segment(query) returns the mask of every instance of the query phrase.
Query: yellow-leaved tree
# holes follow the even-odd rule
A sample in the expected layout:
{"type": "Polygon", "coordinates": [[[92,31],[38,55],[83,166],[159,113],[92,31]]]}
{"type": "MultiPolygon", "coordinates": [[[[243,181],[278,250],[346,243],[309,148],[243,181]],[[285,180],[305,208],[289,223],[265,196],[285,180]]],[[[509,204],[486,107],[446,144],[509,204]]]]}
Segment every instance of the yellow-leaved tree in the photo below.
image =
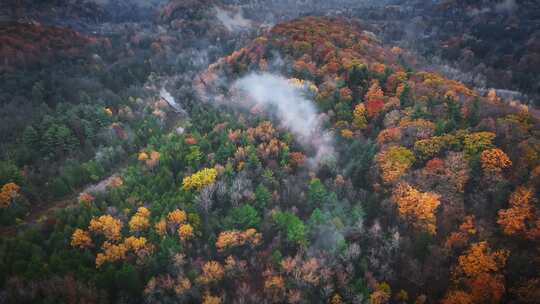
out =
{"type": "Polygon", "coordinates": [[[352,123],[354,128],[359,129],[361,130],[366,128],[368,123],[367,121],[365,104],[361,103],[355,106],[353,113],[353,119],[352,123]]]}
{"type": "Polygon", "coordinates": [[[220,281],[224,276],[225,273],[224,268],[219,262],[215,261],[208,261],[203,265],[202,269],[202,273],[198,280],[200,283],[204,284],[208,284],[214,282],[220,281]]]}
{"type": "Polygon", "coordinates": [[[184,190],[188,190],[195,189],[199,191],[205,187],[214,183],[216,179],[217,175],[217,170],[213,168],[206,168],[197,172],[190,176],[184,177],[183,181],[182,186],[184,190]]]}
{"type": "Polygon", "coordinates": [[[194,234],[194,228],[189,224],[182,224],[178,229],[178,233],[181,240],[184,241],[193,238],[194,234]]]}
{"type": "Polygon", "coordinates": [[[177,225],[185,223],[187,220],[187,215],[185,211],[178,209],[176,209],[168,213],[167,219],[168,223],[172,224],[173,225],[177,225]]]}
{"type": "Polygon", "coordinates": [[[110,215],[103,215],[97,218],[94,218],[90,221],[89,230],[90,231],[97,234],[102,234],[109,240],[119,240],[121,237],[121,230],[124,224],[118,219],[116,219],[110,215]]]}
{"type": "Polygon", "coordinates": [[[511,195],[509,201],[510,208],[500,210],[498,213],[498,218],[497,222],[503,229],[504,234],[508,235],[512,235],[526,231],[526,221],[533,216],[531,204],[530,202],[534,194],[534,190],[529,187],[519,186],[511,195]]]}
{"type": "Polygon", "coordinates": [[[421,192],[406,183],[400,183],[393,189],[393,200],[397,203],[400,216],[410,221],[413,227],[419,228],[432,234],[436,234],[436,219],[435,212],[440,203],[440,195],[432,192],[421,192]]]}
{"type": "Polygon", "coordinates": [[[84,249],[84,248],[88,248],[92,246],[92,240],[90,235],[87,231],[80,229],[76,229],[72,235],[71,242],[71,246],[74,247],[84,249]]]}
{"type": "Polygon", "coordinates": [[[150,213],[148,209],[144,207],[139,207],[135,215],[130,219],[129,223],[128,223],[131,231],[134,232],[139,232],[145,230],[149,227],[150,223],[149,219],[150,213]]]}
{"type": "Polygon", "coordinates": [[[471,244],[470,248],[462,255],[458,259],[458,264],[453,274],[455,283],[457,287],[465,287],[466,291],[457,289],[449,291],[442,303],[446,304],[471,303],[500,303],[505,290],[504,279],[500,272],[505,265],[509,254],[508,250],[492,250],[487,242],[483,241],[477,243],[471,244]]]}
{"type": "Polygon", "coordinates": [[[19,196],[20,188],[16,183],[11,182],[4,185],[2,187],[0,191],[0,208],[6,208],[11,204],[13,200],[19,196]]]}
{"type": "Polygon", "coordinates": [[[412,151],[404,147],[397,146],[393,146],[389,148],[380,152],[376,156],[376,160],[382,172],[382,178],[385,183],[390,183],[395,181],[407,171],[412,165],[415,160],[415,157],[412,151]]]}

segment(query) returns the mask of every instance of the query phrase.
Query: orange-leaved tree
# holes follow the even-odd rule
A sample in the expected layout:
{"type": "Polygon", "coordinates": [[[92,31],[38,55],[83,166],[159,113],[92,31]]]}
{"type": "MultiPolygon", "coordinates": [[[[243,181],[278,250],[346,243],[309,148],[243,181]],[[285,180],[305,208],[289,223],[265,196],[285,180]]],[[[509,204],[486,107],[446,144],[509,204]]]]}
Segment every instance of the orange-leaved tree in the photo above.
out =
{"type": "Polygon", "coordinates": [[[510,208],[500,210],[498,213],[498,218],[497,222],[503,229],[504,234],[509,235],[513,235],[521,232],[525,232],[526,228],[526,221],[532,217],[531,199],[533,199],[534,191],[531,187],[520,186],[510,195],[509,204],[510,208]]]}
{"type": "Polygon", "coordinates": [[[512,162],[506,154],[505,152],[497,148],[490,149],[484,150],[481,154],[481,162],[483,170],[487,173],[498,173],[512,165],[512,162]]]}
{"type": "Polygon", "coordinates": [[[432,192],[422,192],[414,188],[410,185],[406,183],[399,183],[393,190],[393,199],[398,206],[399,215],[411,222],[412,226],[426,231],[432,234],[436,234],[436,219],[435,212],[440,203],[440,195],[432,192]]]}
{"type": "Polygon", "coordinates": [[[103,215],[97,218],[94,218],[90,221],[89,230],[90,231],[97,234],[102,234],[109,240],[119,240],[121,237],[121,230],[124,224],[119,220],[115,218],[110,215],[103,215]]]}
{"type": "Polygon", "coordinates": [[[148,228],[150,224],[149,218],[150,214],[150,212],[147,208],[143,207],[139,207],[135,215],[131,218],[128,224],[131,231],[134,232],[139,232],[144,230],[148,228]]]}
{"type": "Polygon", "coordinates": [[[18,197],[20,192],[20,187],[15,183],[11,182],[2,186],[0,193],[0,208],[6,208],[11,204],[14,199],[18,197]]]}
{"type": "Polygon", "coordinates": [[[376,155],[376,160],[382,172],[382,178],[385,183],[390,183],[395,181],[407,171],[412,165],[415,160],[413,152],[406,148],[398,146],[393,146],[380,152],[376,155]]]}
{"type": "Polygon", "coordinates": [[[71,242],[71,246],[73,247],[82,248],[80,249],[88,248],[92,246],[92,240],[90,235],[87,231],[77,228],[72,235],[71,242]]]}

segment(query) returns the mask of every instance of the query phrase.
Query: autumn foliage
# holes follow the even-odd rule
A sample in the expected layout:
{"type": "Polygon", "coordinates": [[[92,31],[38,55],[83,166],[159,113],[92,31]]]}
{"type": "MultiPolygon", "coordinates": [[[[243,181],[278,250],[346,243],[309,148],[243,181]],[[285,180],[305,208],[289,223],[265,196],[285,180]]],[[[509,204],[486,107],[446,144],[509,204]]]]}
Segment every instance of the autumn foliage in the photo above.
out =
{"type": "Polygon", "coordinates": [[[77,229],[73,232],[71,240],[71,245],[72,247],[83,248],[88,248],[92,246],[92,240],[90,235],[88,232],[81,229],[77,229]]]}
{"type": "Polygon", "coordinates": [[[367,111],[365,105],[361,103],[355,106],[353,113],[353,125],[356,129],[360,129],[361,130],[366,128],[368,124],[366,115],[367,111]]]}
{"type": "Polygon", "coordinates": [[[481,159],[482,167],[485,172],[492,172],[496,173],[501,171],[511,166],[512,162],[506,154],[501,150],[497,148],[485,150],[481,153],[481,159]]]}
{"type": "Polygon", "coordinates": [[[526,231],[526,221],[530,219],[533,216],[531,203],[534,193],[533,189],[525,186],[519,186],[511,195],[509,201],[509,208],[500,210],[498,213],[498,218],[497,223],[502,226],[503,232],[507,235],[512,235],[526,231]]]}
{"type": "Polygon", "coordinates": [[[252,228],[245,231],[238,231],[234,230],[221,232],[219,235],[215,245],[218,251],[223,251],[234,247],[241,246],[248,244],[251,246],[256,246],[260,244],[262,240],[262,235],[252,228]]]}
{"type": "Polygon", "coordinates": [[[379,153],[376,157],[377,162],[382,171],[382,178],[384,182],[389,183],[393,182],[403,175],[412,165],[415,159],[414,155],[411,151],[406,148],[397,146],[393,146],[379,153]]]}
{"type": "Polygon", "coordinates": [[[415,227],[425,230],[434,235],[436,231],[436,218],[435,213],[437,208],[440,204],[440,195],[432,192],[421,192],[406,183],[399,183],[393,191],[393,198],[397,205],[400,216],[408,220],[415,227]]]}
{"type": "Polygon", "coordinates": [[[505,265],[509,254],[507,250],[492,250],[487,242],[483,241],[477,243],[473,243],[465,253],[458,258],[458,264],[454,273],[454,279],[456,283],[462,283],[466,290],[454,290],[449,292],[442,303],[499,303],[505,291],[504,277],[500,273],[505,265]]]}
{"type": "Polygon", "coordinates": [[[51,59],[72,58],[82,55],[84,50],[89,46],[99,44],[98,40],[94,38],[85,36],[71,29],[38,24],[22,23],[15,23],[2,26],[0,33],[0,56],[6,60],[0,70],[11,70],[17,67],[28,67],[51,59]]]}
{"type": "Polygon", "coordinates": [[[108,240],[115,241],[121,239],[121,230],[124,224],[120,220],[116,219],[110,215],[103,215],[99,217],[93,218],[90,222],[89,229],[92,233],[104,235],[108,240]]]}
{"type": "Polygon", "coordinates": [[[185,211],[178,209],[176,209],[168,213],[167,217],[167,221],[171,224],[176,225],[182,224],[187,221],[187,215],[185,211]]]}
{"type": "Polygon", "coordinates": [[[474,278],[481,274],[488,273],[496,273],[504,267],[509,254],[507,251],[503,250],[492,251],[488,243],[484,241],[482,242],[472,244],[468,251],[463,255],[459,257],[457,271],[456,269],[458,275],[463,275],[470,278],[474,278]]]}
{"type": "Polygon", "coordinates": [[[0,191],[0,209],[3,208],[7,208],[11,203],[14,199],[18,197],[20,192],[20,188],[17,184],[13,183],[8,183],[4,185],[3,185],[0,191]]]}
{"type": "Polygon", "coordinates": [[[97,269],[104,265],[102,264],[109,263],[113,263],[119,261],[125,260],[128,249],[124,244],[114,244],[107,241],[102,245],[103,252],[97,254],[95,262],[97,269]]]}
{"type": "Polygon", "coordinates": [[[183,179],[182,186],[184,190],[188,190],[195,189],[199,191],[203,189],[204,187],[212,184],[215,182],[217,175],[216,169],[212,168],[206,168],[197,172],[190,176],[188,176],[183,179]]]}
{"type": "Polygon", "coordinates": [[[194,228],[189,224],[182,224],[178,229],[178,233],[180,237],[180,239],[184,241],[189,239],[193,238],[194,234],[194,228]]]}
{"type": "Polygon", "coordinates": [[[213,282],[220,281],[224,276],[225,272],[223,267],[219,262],[215,261],[209,261],[204,264],[202,268],[202,273],[198,280],[199,281],[203,284],[208,284],[213,282]]]}
{"type": "MultiPolygon", "coordinates": [[[[317,160],[317,144],[307,145],[283,124],[278,125],[272,107],[255,106],[245,110],[222,103],[218,109],[202,101],[184,104],[190,120],[170,115],[165,122],[154,116],[166,107],[148,84],[144,96],[129,97],[130,116],[122,101],[108,100],[97,109],[109,131],[130,127],[129,139],[118,154],[129,155],[127,168],[111,178],[110,187],[94,196],[82,193],[79,202],[40,222],[38,232],[17,235],[17,242],[1,241],[0,246],[18,253],[0,258],[0,268],[7,271],[6,282],[45,271],[57,275],[57,261],[65,259],[70,267],[81,261],[85,264],[72,270],[100,287],[115,283],[104,291],[111,301],[159,303],[355,303],[426,303],[465,304],[498,303],[504,300],[535,303],[538,288],[536,250],[540,232],[540,210],[536,193],[540,175],[540,146],[536,137],[534,116],[495,101],[439,74],[417,70],[417,63],[406,50],[384,48],[376,36],[354,20],[308,17],[280,24],[239,50],[211,65],[206,72],[193,78],[196,89],[216,87],[215,102],[226,102],[237,94],[226,83],[270,67],[277,55],[289,67],[281,71],[298,93],[314,101],[321,127],[333,135],[335,154],[317,160]],[[507,206],[503,200],[511,191],[507,206]]],[[[147,71],[176,55],[166,42],[177,38],[168,28],[187,30],[193,11],[179,1],[166,6],[164,17],[169,23],[155,40],[143,43],[166,60],[143,60],[127,70],[152,85],[156,74],[145,75],[147,71]]],[[[78,166],[58,166],[62,175],[47,187],[79,189],[66,181],[64,171],[74,176],[83,171],[94,183],[110,174],[99,155],[78,166]]],[[[21,190],[15,185],[6,184],[0,193],[0,204],[7,215],[26,201],[16,199],[21,190]]],[[[95,131],[87,125],[90,118],[75,124],[74,136],[81,145],[103,138],[101,130],[91,140],[80,134],[95,131]]],[[[13,180],[24,180],[24,186],[36,176],[31,168],[19,167],[16,160],[13,180]]],[[[33,143],[44,135],[40,127],[26,132],[24,142],[33,143]]],[[[202,26],[207,13],[214,19],[214,10],[196,12],[202,26]]],[[[32,286],[42,283],[29,281],[32,286]]]]}
{"type": "Polygon", "coordinates": [[[129,223],[128,223],[131,231],[136,232],[142,231],[146,229],[150,226],[149,215],[150,217],[150,212],[147,208],[143,207],[139,207],[135,215],[130,219],[129,223]]]}

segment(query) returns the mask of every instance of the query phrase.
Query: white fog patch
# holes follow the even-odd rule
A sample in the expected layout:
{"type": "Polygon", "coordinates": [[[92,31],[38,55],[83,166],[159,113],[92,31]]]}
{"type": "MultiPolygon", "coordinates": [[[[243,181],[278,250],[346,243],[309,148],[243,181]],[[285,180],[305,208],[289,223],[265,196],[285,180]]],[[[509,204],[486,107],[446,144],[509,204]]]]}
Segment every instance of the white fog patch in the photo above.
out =
{"type": "Polygon", "coordinates": [[[497,4],[495,8],[497,12],[501,12],[512,11],[516,9],[517,8],[517,4],[515,0],[504,0],[504,1],[498,4],[497,4]]]}
{"type": "Polygon", "coordinates": [[[223,9],[218,7],[214,7],[216,14],[217,19],[231,32],[237,31],[251,27],[251,21],[244,18],[241,9],[235,12],[229,11],[223,9]]]}
{"type": "Polygon", "coordinates": [[[515,0],[503,0],[502,2],[498,3],[493,6],[487,6],[476,9],[476,8],[469,11],[466,13],[470,16],[474,16],[493,12],[500,13],[510,13],[517,9],[518,5],[515,0]]]}
{"type": "Polygon", "coordinates": [[[237,80],[233,85],[233,89],[239,90],[244,96],[238,102],[238,104],[245,107],[258,106],[274,108],[282,126],[290,130],[297,138],[300,143],[315,150],[315,156],[310,159],[310,165],[317,166],[321,160],[334,157],[333,136],[331,132],[323,130],[321,115],[319,115],[314,104],[303,95],[301,89],[293,85],[284,77],[267,73],[258,74],[254,73],[237,80]]]}

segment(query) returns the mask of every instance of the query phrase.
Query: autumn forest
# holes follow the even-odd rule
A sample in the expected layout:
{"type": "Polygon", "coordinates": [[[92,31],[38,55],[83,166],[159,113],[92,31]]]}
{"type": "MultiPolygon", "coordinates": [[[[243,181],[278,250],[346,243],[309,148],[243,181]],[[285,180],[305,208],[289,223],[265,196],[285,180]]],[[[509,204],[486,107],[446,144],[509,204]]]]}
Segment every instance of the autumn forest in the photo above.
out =
{"type": "Polygon", "coordinates": [[[355,4],[351,1],[277,1],[271,5],[258,1],[179,0],[131,1],[9,1],[0,10],[0,303],[310,303],[429,304],[538,303],[540,296],[540,126],[538,68],[540,72],[540,27],[530,1],[409,1],[355,4]],[[406,34],[395,34],[417,11],[430,13],[421,23],[441,25],[429,35],[430,42],[415,46],[406,34]],[[503,20],[524,31],[495,41],[487,37],[494,20],[503,20]],[[502,55],[515,56],[503,68],[493,59],[502,55]],[[509,47],[528,40],[526,52],[509,47]],[[455,37],[462,27],[473,34],[455,37]],[[450,55],[450,48],[461,48],[460,55],[450,55]]]}

